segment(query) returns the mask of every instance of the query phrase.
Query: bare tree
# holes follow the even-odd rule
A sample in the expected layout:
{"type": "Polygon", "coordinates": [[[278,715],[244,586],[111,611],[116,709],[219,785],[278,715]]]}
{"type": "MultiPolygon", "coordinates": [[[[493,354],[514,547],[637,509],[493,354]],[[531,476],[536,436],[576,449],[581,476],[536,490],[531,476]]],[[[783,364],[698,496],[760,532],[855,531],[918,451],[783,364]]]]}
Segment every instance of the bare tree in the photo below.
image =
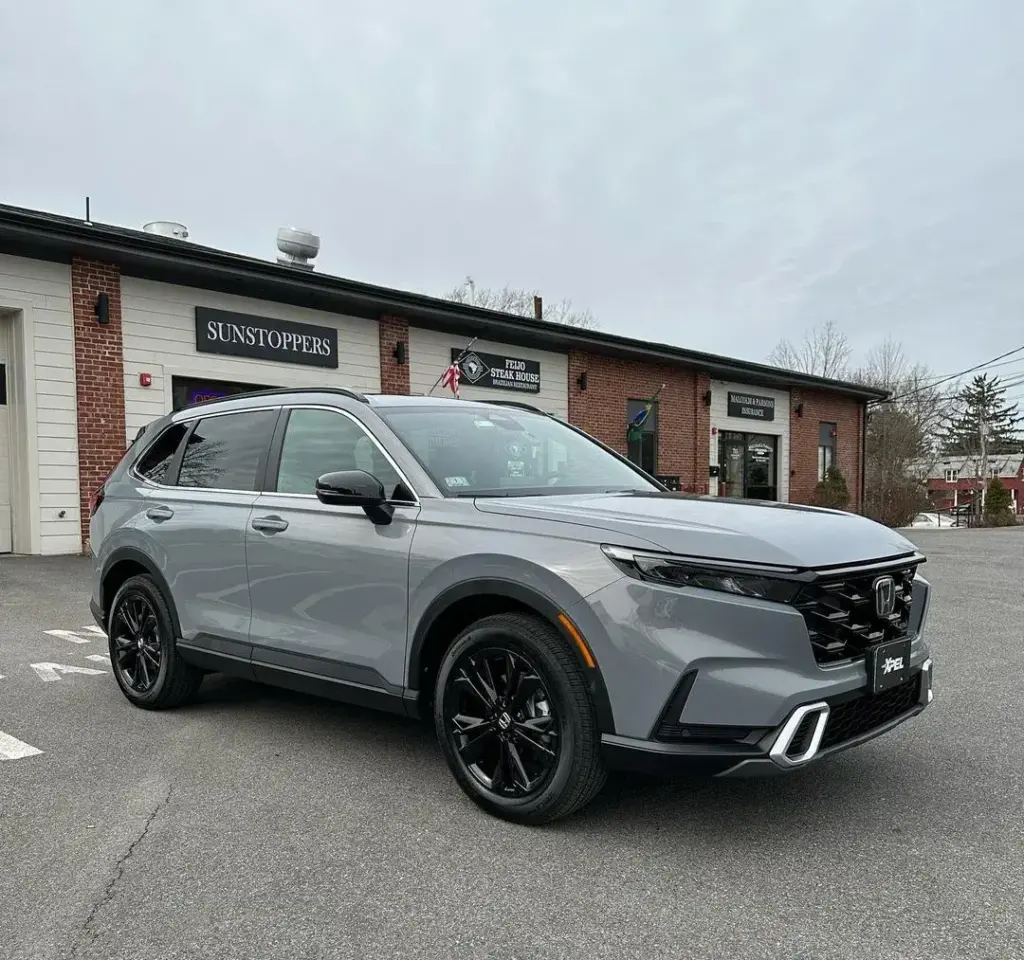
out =
{"type": "Polygon", "coordinates": [[[843,379],[848,373],[852,349],[847,338],[830,318],[806,333],[797,344],[785,337],[781,340],[767,358],[769,362],[786,369],[832,379],[843,379]]]}
{"type": "MultiPolygon", "coordinates": [[[[534,317],[534,298],[540,295],[538,291],[529,291],[506,286],[500,289],[478,288],[471,277],[467,277],[463,283],[445,295],[445,299],[519,316],[534,317]]],[[[596,329],[599,325],[597,319],[589,309],[576,309],[570,300],[565,299],[551,304],[543,303],[543,320],[583,329],[596,329]]]]}
{"type": "Polygon", "coordinates": [[[936,385],[937,378],[926,365],[909,361],[899,343],[890,338],[870,350],[865,366],[849,374],[852,380],[890,392],[890,399],[870,407],[865,454],[865,514],[892,527],[909,523],[915,514],[928,505],[923,483],[938,459],[938,438],[950,410],[951,396],[945,385],[936,385]]]}

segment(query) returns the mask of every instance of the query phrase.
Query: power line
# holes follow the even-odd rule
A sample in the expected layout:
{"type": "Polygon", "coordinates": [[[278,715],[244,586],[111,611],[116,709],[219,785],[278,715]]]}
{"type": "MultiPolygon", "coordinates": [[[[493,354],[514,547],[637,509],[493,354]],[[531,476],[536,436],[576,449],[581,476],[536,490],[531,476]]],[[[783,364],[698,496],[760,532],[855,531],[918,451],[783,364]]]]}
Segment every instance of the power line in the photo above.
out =
{"type": "Polygon", "coordinates": [[[892,403],[916,395],[924,390],[933,388],[989,366],[996,362],[1024,351],[1024,345],[1014,349],[982,363],[945,377],[933,383],[927,384],[899,395],[880,401],[872,401],[872,403],[892,403]]]}

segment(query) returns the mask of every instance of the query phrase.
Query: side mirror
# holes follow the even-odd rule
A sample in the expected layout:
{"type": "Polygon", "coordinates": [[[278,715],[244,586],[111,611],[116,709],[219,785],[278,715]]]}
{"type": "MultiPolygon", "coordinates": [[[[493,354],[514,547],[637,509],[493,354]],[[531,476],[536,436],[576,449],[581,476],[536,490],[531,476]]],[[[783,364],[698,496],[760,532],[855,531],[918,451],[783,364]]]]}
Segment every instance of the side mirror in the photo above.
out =
{"type": "Polygon", "coordinates": [[[376,477],[362,470],[351,470],[324,474],[317,479],[315,487],[316,496],[322,503],[341,506],[361,506],[373,523],[384,524],[390,523],[393,515],[393,507],[388,503],[386,493],[382,484],[376,477]]]}

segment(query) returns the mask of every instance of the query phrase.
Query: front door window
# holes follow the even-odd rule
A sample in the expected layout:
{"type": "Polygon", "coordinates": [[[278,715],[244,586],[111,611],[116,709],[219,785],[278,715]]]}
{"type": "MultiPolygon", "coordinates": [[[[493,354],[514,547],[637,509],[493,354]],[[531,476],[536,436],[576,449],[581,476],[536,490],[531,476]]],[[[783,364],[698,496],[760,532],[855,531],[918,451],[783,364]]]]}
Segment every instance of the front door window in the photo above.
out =
{"type": "Polygon", "coordinates": [[[724,431],[720,434],[719,447],[719,460],[723,495],[730,497],[777,501],[777,436],[724,431]]]}

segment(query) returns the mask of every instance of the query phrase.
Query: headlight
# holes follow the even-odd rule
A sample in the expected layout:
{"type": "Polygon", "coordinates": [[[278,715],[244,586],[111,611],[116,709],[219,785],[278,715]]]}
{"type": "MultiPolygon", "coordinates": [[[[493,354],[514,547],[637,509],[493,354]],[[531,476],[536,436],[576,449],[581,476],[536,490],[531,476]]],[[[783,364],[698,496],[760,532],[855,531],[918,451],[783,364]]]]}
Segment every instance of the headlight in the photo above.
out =
{"type": "Polygon", "coordinates": [[[770,570],[752,565],[683,558],[637,551],[605,544],[602,549],[612,562],[629,575],[641,580],[669,586],[701,588],[780,603],[791,603],[804,584],[795,568],[778,568],[770,570]]]}

